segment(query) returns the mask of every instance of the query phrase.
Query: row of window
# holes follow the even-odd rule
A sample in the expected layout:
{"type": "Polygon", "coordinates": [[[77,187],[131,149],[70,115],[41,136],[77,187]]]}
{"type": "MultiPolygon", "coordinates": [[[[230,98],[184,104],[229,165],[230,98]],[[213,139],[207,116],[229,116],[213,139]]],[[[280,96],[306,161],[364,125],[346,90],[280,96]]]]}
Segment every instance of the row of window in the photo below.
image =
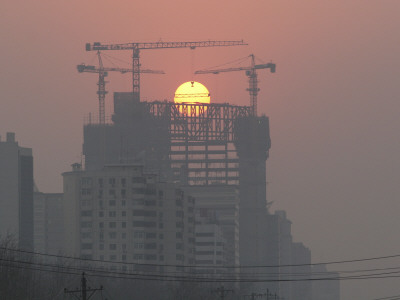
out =
{"type": "MultiPolygon", "coordinates": [[[[120,178],[119,180],[116,178],[112,177],[107,179],[102,178],[98,178],[97,181],[98,186],[103,187],[105,184],[106,181],[110,186],[114,186],[120,183],[121,186],[124,187],[127,185],[127,178],[120,178]]],[[[81,180],[82,186],[92,186],[93,182],[92,178],[88,177],[83,177],[81,180]]],[[[131,180],[132,183],[146,183],[146,181],[147,181],[145,177],[132,177],[131,180]]]]}
{"type": "MultiPolygon", "coordinates": [[[[157,212],[153,210],[149,211],[147,210],[143,210],[135,209],[132,214],[134,216],[146,216],[155,217],[157,216],[157,212]]],[[[92,217],[93,215],[93,211],[91,210],[85,210],[81,211],[81,216],[84,217],[92,217]]],[[[176,217],[183,217],[185,212],[181,211],[176,211],[176,217]]],[[[117,212],[113,211],[109,211],[109,217],[115,217],[117,212]]],[[[98,217],[104,217],[105,215],[104,211],[99,211],[98,215],[100,216],[98,217]]],[[[110,206],[115,206],[114,200],[110,200],[110,206]]],[[[120,216],[126,216],[126,211],[122,211],[120,216]]],[[[163,216],[163,212],[159,212],[158,216],[162,217],[163,216]]]]}
{"type": "MultiPolygon", "coordinates": [[[[156,228],[157,226],[157,222],[153,221],[145,221],[141,220],[139,221],[134,221],[133,220],[132,225],[135,229],[137,227],[152,228],[156,228]]],[[[91,221],[82,221],[81,224],[81,228],[83,229],[92,228],[93,224],[91,221]]],[[[109,222],[108,224],[108,228],[116,228],[117,226],[117,222],[109,222]]],[[[184,223],[182,222],[176,222],[176,228],[184,228],[184,223]]],[[[99,228],[105,228],[104,223],[105,222],[99,222],[99,228]]],[[[160,222],[158,224],[158,228],[164,228],[164,223],[160,222]]],[[[121,222],[121,228],[126,228],[126,222],[121,222]]],[[[193,232],[193,228],[189,226],[188,231],[189,232],[193,232]]]]}

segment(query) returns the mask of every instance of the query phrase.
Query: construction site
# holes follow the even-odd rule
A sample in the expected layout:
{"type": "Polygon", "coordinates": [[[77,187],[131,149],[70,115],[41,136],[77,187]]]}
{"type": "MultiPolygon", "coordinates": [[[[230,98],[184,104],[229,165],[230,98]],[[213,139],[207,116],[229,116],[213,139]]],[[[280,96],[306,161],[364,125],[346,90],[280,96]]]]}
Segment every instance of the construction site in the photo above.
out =
{"type": "MultiPolygon", "coordinates": [[[[140,51],[148,49],[179,48],[220,47],[247,45],[242,41],[206,41],[202,42],[192,42],[107,44],[95,43],[86,45],[86,51],[97,51],[99,66],[78,65],[78,71],[98,74],[98,91],[99,109],[98,118],[89,117],[85,120],[83,149],[84,161],[84,172],[95,172],[110,166],[142,166],[145,174],[156,174],[159,181],[177,185],[187,194],[195,199],[195,233],[200,231],[201,225],[214,224],[222,231],[223,257],[217,260],[203,259],[205,253],[216,253],[214,249],[200,252],[198,247],[193,247],[195,265],[202,263],[212,267],[267,266],[278,266],[283,263],[291,263],[291,254],[285,254],[287,242],[291,243],[290,228],[283,225],[291,223],[285,217],[269,213],[266,192],[266,163],[271,145],[269,119],[266,115],[257,115],[258,80],[257,69],[269,69],[271,73],[275,72],[275,63],[257,65],[252,54],[250,66],[221,69],[198,70],[196,74],[218,73],[236,71],[244,71],[249,80],[249,105],[241,106],[224,103],[213,103],[198,101],[199,97],[210,97],[206,88],[204,94],[191,92],[191,88],[202,84],[193,81],[187,83],[188,89],[182,94],[175,93],[175,101],[141,101],[140,90],[140,73],[162,74],[163,71],[140,69],[140,51]],[[114,111],[110,120],[105,118],[106,76],[112,71],[132,74],[132,92],[114,92],[114,111]],[[108,68],[103,65],[101,51],[126,50],[132,51],[132,69],[108,68]]],[[[253,283],[252,290],[260,292],[271,291],[290,299],[288,292],[278,281],[281,275],[279,271],[269,276],[269,282],[253,283]]],[[[240,278],[240,271],[233,268],[234,278],[240,278]]],[[[86,252],[88,258],[99,259],[91,252],[86,252]]],[[[258,272],[266,272],[253,269],[252,274],[259,279],[258,272]]],[[[203,237],[209,233],[202,232],[203,237]]]]}

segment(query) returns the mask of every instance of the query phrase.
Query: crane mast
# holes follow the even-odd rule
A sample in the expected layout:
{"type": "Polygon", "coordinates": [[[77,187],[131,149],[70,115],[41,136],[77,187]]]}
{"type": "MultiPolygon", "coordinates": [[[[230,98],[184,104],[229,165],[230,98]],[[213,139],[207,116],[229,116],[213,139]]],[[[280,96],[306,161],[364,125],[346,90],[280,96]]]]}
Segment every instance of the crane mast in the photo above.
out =
{"type": "MultiPolygon", "coordinates": [[[[83,64],[77,65],[77,69],[80,73],[84,72],[93,73],[97,73],[99,78],[97,83],[98,87],[97,93],[99,102],[99,124],[105,124],[105,97],[108,92],[107,92],[105,87],[106,83],[105,79],[108,75],[108,72],[111,71],[119,72],[123,74],[125,73],[132,72],[132,68],[122,68],[108,67],[104,67],[99,49],[97,52],[99,67],[88,65],[83,64]]],[[[144,73],[159,74],[165,74],[164,72],[159,70],[154,70],[144,69],[138,72],[144,73]]]]}
{"type": "Polygon", "coordinates": [[[269,68],[271,71],[271,73],[275,73],[276,69],[276,65],[272,63],[262,64],[255,64],[255,57],[252,53],[249,57],[251,58],[251,62],[250,66],[246,67],[238,67],[219,69],[208,69],[195,71],[195,74],[207,74],[211,73],[214,74],[218,74],[223,72],[242,71],[246,71],[246,75],[249,80],[249,86],[246,90],[249,92],[250,98],[250,106],[252,109],[252,114],[257,117],[257,97],[260,90],[258,87],[258,80],[257,69],[264,69],[269,68]]]}
{"type": "Polygon", "coordinates": [[[208,47],[227,46],[248,45],[242,41],[209,41],[187,42],[163,42],[137,43],[108,44],[103,44],[96,42],[92,44],[88,43],[86,45],[86,51],[113,50],[133,50],[132,60],[133,60],[132,66],[133,96],[135,100],[140,101],[140,50],[158,49],[175,48],[187,48],[194,49],[198,47],[208,47]]]}

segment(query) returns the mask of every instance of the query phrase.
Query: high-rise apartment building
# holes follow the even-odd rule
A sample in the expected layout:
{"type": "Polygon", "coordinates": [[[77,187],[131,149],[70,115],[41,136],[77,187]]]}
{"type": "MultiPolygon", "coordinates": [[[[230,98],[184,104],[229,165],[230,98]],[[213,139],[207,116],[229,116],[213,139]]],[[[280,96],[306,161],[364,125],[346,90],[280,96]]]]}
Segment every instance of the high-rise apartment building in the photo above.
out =
{"type": "Polygon", "coordinates": [[[63,236],[64,232],[63,213],[63,193],[43,193],[35,190],[34,195],[34,250],[35,252],[51,254],[58,254],[63,252],[63,236]]]}
{"type": "Polygon", "coordinates": [[[8,132],[6,141],[0,141],[0,236],[12,235],[17,240],[19,248],[33,250],[33,162],[32,149],[28,148],[20,147],[16,141],[14,133],[8,132]]]}
{"type": "Polygon", "coordinates": [[[205,209],[196,209],[196,214],[195,218],[196,222],[195,231],[195,253],[196,273],[213,274],[225,273],[225,271],[222,267],[226,265],[228,246],[221,226],[214,213],[205,209]]]}
{"type": "Polygon", "coordinates": [[[79,164],[74,164],[72,172],[63,173],[64,181],[64,216],[66,232],[65,237],[65,250],[68,254],[88,259],[93,259],[115,263],[114,268],[137,270],[141,264],[159,264],[154,270],[163,271],[163,265],[181,266],[194,264],[194,249],[195,243],[194,234],[194,199],[183,192],[175,183],[160,182],[157,176],[153,174],[144,174],[142,165],[115,165],[105,166],[102,170],[83,171],[79,164]],[[127,264],[116,264],[122,262],[127,264]]]}

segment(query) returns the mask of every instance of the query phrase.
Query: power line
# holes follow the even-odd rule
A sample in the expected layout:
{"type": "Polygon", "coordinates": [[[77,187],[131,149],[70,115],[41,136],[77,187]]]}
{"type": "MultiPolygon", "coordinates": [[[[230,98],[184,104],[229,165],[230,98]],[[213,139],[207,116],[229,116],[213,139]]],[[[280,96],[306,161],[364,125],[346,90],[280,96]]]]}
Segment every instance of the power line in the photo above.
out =
{"type": "Polygon", "coordinates": [[[313,263],[297,264],[275,265],[257,265],[227,266],[223,266],[205,265],[201,266],[195,265],[185,265],[163,264],[134,263],[129,263],[122,261],[114,261],[106,260],[90,259],[68,256],[42,253],[18,249],[12,249],[4,247],[0,247],[0,250],[6,250],[10,251],[30,254],[35,255],[68,259],[77,260],[89,262],[97,262],[117,264],[131,265],[144,266],[169,267],[192,268],[212,268],[216,269],[223,268],[231,269],[262,268],[278,268],[291,267],[308,266],[325,265],[340,264],[380,260],[392,258],[396,258],[400,257],[400,254],[391,255],[358,259],[347,260],[333,261],[313,263]]]}
{"type": "MultiPolygon", "coordinates": [[[[88,270],[93,277],[98,277],[119,279],[160,281],[187,282],[201,282],[205,283],[210,282],[216,283],[229,282],[287,282],[310,281],[342,280],[380,279],[395,278],[399,278],[400,275],[392,275],[395,274],[399,274],[400,272],[389,272],[354,276],[340,277],[341,276],[333,277],[307,278],[299,279],[279,279],[257,278],[219,278],[201,277],[179,276],[172,276],[156,274],[125,273],[102,270],[88,270]]],[[[73,275],[79,275],[84,268],[70,267],[55,265],[49,265],[40,263],[21,261],[0,259],[10,263],[3,266],[28,270],[35,270],[43,272],[49,272],[73,275]],[[56,271],[48,268],[49,267],[54,267],[58,268],[56,271]],[[65,270],[59,270],[61,269],[67,269],[65,270]]]]}

